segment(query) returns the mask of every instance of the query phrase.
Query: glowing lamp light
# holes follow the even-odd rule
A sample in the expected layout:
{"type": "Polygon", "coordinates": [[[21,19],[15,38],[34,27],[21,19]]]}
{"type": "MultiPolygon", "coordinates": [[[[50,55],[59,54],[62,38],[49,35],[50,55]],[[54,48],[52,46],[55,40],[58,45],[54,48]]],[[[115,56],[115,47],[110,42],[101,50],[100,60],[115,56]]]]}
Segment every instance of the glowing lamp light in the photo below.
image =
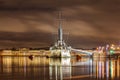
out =
{"type": "Polygon", "coordinates": [[[111,46],[115,46],[113,43],[111,46]]]}
{"type": "Polygon", "coordinates": [[[114,54],[114,50],[110,50],[110,54],[114,54]]]}
{"type": "Polygon", "coordinates": [[[109,47],[113,50],[115,50],[115,47],[113,46],[109,47]]]}
{"type": "Polygon", "coordinates": [[[117,47],[118,51],[120,48],[120,47],[117,47]]]}

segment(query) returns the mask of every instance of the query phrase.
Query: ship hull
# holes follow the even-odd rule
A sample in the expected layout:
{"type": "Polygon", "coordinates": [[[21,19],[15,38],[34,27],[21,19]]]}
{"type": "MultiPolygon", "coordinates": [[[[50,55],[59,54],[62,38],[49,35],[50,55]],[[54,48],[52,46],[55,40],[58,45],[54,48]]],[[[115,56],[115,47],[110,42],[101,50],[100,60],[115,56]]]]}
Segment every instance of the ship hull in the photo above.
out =
{"type": "Polygon", "coordinates": [[[70,52],[70,50],[51,50],[51,54],[50,57],[53,58],[51,57],[56,58],[70,58],[71,57],[70,52]]]}

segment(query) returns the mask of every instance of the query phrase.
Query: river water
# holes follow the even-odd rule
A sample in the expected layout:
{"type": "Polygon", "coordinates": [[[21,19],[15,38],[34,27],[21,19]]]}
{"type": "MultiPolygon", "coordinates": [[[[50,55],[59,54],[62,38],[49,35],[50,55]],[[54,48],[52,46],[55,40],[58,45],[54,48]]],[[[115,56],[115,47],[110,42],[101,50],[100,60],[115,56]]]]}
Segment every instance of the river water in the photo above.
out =
{"type": "Polygon", "coordinates": [[[17,57],[5,56],[1,56],[0,59],[0,80],[120,80],[120,59],[116,59],[98,58],[83,58],[79,59],[73,58],[67,58],[57,59],[42,57],[35,57],[32,59],[31,59],[27,57],[17,57]]]}

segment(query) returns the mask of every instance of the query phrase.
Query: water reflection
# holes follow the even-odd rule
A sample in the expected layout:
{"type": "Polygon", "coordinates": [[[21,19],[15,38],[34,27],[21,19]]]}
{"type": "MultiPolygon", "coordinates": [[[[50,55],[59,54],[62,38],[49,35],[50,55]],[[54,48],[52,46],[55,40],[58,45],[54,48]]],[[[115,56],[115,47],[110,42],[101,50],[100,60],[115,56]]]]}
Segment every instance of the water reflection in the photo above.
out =
{"type": "Polygon", "coordinates": [[[5,56],[1,56],[0,59],[0,79],[3,80],[38,80],[61,80],[65,79],[72,80],[79,79],[90,80],[88,79],[97,80],[119,80],[120,78],[120,59],[116,59],[98,58],[92,58],[94,59],[86,58],[82,58],[79,60],[78,60],[75,58],[70,58],[56,59],[52,58],[38,57],[34,57],[32,60],[27,57],[15,57],[5,56]]]}
{"type": "Polygon", "coordinates": [[[48,69],[47,67],[49,64],[49,60],[48,60],[45,58],[41,58],[37,57],[32,60],[32,61],[27,57],[14,57],[2,56],[4,57],[0,57],[0,64],[1,62],[0,67],[0,79],[6,80],[10,79],[8,80],[14,80],[12,79],[17,80],[22,80],[20,79],[25,80],[31,80],[43,78],[44,80],[45,74],[47,74],[48,69]]]}
{"type": "Polygon", "coordinates": [[[58,80],[63,80],[64,77],[71,77],[71,65],[70,58],[63,58],[61,59],[57,58],[59,59],[50,58],[49,62],[50,60],[49,64],[50,64],[49,68],[50,80],[57,80],[60,79],[58,80]],[[54,76],[55,76],[55,77],[54,78],[54,76]]]}
{"type": "Polygon", "coordinates": [[[111,80],[109,79],[115,80],[120,78],[120,59],[115,60],[117,59],[106,59],[106,58],[103,60],[98,60],[94,61],[94,70],[97,70],[93,72],[97,75],[95,75],[97,79],[104,79],[111,80]]]}

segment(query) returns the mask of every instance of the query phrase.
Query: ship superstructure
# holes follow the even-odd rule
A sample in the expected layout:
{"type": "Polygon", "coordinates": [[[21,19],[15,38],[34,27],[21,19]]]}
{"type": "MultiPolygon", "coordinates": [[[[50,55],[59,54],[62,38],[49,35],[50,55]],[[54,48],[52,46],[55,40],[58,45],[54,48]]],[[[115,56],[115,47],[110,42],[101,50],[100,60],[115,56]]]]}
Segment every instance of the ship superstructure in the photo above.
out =
{"type": "Polygon", "coordinates": [[[71,51],[69,46],[67,46],[63,39],[63,32],[61,23],[59,23],[58,35],[58,39],[56,43],[51,47],[50,48],[51,53],[50,57],[71,57],[70,52],[71,51]]]}

